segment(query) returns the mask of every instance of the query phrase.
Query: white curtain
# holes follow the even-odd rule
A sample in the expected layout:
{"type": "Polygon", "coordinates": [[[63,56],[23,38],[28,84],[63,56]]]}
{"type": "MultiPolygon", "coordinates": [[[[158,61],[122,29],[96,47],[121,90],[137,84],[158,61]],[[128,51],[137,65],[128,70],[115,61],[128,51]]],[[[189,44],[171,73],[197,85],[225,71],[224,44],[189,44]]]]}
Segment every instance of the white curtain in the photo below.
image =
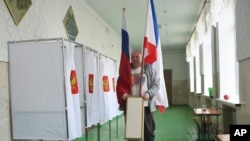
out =
{"type": "Polygon", "coordinates": [[[118,109],[119,106],[117,101],[115,89],[116,77],[117,72],[116,67],[116,63],[115,61],[96,52],[88,48],[85,48],[84,59],[84,65],[85,87],[85,92],[87,105],[86,110],[87,108],[87,127],[90,127],[92,125],[110,120],[116,116],[121,113],[118,109]]]}
{"type": "Polygon", "coordinates": [[[75,94],[72,94],[71,88],[71,84],[70,79],[72,69],[73,70],[75,70],[74,57],[74,43],[72,42],[68,42],[65,47],[64,54],[64,59],[65,65],[64,63],[65,69],[65,87],[66,93],[67,109],[68,125],[68,129],[69,139],[73,139],[82,136],[81,123],[80,103],[79,93],[75,94]]]}
{"type": "Polygon", "coordinates": [[[107,96],[108,112],[108,120],[110,120],[116,116],[120,113],[118,109],[119,107],[116,95],[116,89],[115,85],[116,79],[116,62],[114,60],[107,58],[107,64],[109,65],[107,65],[105,70],[107,71],[109,76],[110,76],[109,78],[110,90],[108,95],[107,96]]]}
{"type": "Polygon", "coordinates": [[[190,44],[189,42],[188,45],[186,47],[186,62],[190,62],[190,60],[191,60],[193,56],[192,57],[190,44]]]}
{"type": "Polygon", "coordinates": [[[84,64],[85,88],[86,102],[87,108],[86,106],[87,114],[87,127],[90,127],[91,125],[99,123],[99,110],[100,106],[99,101],[98,82],[98,59],[98,53],[87,48],[85,48],[84,51],[84,64]]]}
{"type": "Polygon", "coordinates": [[[101,81],[100,82],[99,88],[100,96],[100,102],[101,106],[100,115],[100,122],[104,122],[105,121],[110,120],[116,116],[120,113],[118,110],[119,106],[117,100],[115,91],[115,87],[116,77],[115,78],[116,72],[116,62],[113,60],[109,58],[102,55],[100,55],[99,60],[99,70],[100,80],[103,80],[101,81]]]}
{"type": "Polygon", "coordinates": [[[216,25],[219,20],[221,16],[221,14],[224,8],[228,3],[229,0],[211,0],[210,11],[210,20],[212,25],[215,26],[216,26],[216,25]]]}
{"type": "MultiPolygon", "coordinates": [[[[99,95],[100,111],[99,109],[100,113],[100,122],[103,122],[108,120],[108,112],[107,97],[108,95],[110,88],[109,86],[105,88],[108,89],[109,89],[108,91],[107,89],[105,93],[104,90],[104,86],[106,82],[107,85],[107,83],[105,79],[109,77],[108,75],[107,68],[108,67],[107,58],[105,56],[101,55],[99,57],[99,81],[100,79],[99,85],[100,83],[99,88],[100,97],[99,95]]],[[[109,85],[111,84],[108,84],[108,86],[109,85]]]]}
{"type": "Polygon", "coordinates": [[[203,9],[201,14],[196,25],[196,41],[197,43],[195,44],[199,45],[203,42],[205,34],[205,27],[206,29],[205,21],[206,23],[205,19],[205,15],[206,17],[204,10],[205,9],[203,9]]]}
{"type": "Polygon", "coordinates": [[[191,37],[190,42],[190,48],[191,54],[193,57],[197,55],[199,52],[198,51],[198,47],[197,43],[195,39],[196,39],[196,34],[195,33],[197,32],[194,32],[191,37]]]}

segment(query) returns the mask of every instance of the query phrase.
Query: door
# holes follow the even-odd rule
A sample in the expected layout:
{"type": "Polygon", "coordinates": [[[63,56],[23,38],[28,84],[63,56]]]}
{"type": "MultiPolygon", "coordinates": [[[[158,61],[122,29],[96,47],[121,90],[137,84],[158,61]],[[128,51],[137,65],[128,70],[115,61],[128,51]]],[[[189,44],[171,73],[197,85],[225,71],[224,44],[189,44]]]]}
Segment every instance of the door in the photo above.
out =
{"type": "Polygon", "coordinates": [[[169,105],[172,105],[172,70],[168,69],[165,69],[164,72],[164,76],[166,88],[167,94],[169,105]]]}

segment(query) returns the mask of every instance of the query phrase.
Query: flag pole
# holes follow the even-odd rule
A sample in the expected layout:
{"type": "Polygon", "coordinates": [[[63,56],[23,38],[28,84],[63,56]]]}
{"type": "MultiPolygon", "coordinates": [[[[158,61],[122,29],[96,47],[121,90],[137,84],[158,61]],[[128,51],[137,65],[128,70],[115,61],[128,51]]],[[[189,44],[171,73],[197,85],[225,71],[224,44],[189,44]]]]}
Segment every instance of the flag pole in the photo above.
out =
{"type": "Polygon", "coordinates": [[[145,49],[144,45],[145,43],[144,41],[142,52],[142,57],[141,70],[140,79],[139,92],[139,96],[143,97],[142,93],[141,95],[142,89],[142,79],[144,71],[144,66],[145,62],[144,59],[145,49]]]}
{"type": "MultiPolygon", "coordinates": [[[[145,36],[144,38],[143,44],[142,55],[142,59],[141,70],[140,79],[139,92],[139,96],[143,97],[142,93],[141,95],[142,89],[142,79],[144,71],[145,57],[144,58],[145,54],[145,44],[147,44],[147,42],[145,42],[145,36]]],[[[147,6],[148,8],[148,5],[147,6]]]]}

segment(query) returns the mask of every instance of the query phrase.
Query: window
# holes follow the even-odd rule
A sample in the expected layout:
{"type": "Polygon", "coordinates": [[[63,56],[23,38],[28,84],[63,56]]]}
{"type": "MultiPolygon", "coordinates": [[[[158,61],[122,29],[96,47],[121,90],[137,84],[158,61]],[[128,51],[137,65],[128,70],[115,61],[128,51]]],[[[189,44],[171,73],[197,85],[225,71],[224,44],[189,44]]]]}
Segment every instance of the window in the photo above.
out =
{"type": "Polygon", "coordinates": [[[190,83],[190,92],[195,92],[194,83],[194,62],[193,57],[189,62],[189,69],[190,83]]]}
{"type": "Polygon", "coordinates": [[[201,65],[201,73],[203,76],[203,94],[208,96],[209,94],[209,93],[208,89],[213,87],[212,70],[212,57],[211,40],[211,30],[208,30],[205,35],[203,41],[203,42],[201,50],[201,57],[200,57],[202,62],[201,65]]]}
{"type": "Polygon", "coordinates": [[[221,18],[218,22],[218,41],[219,39],[218,46],[218,56],[219,78],[219,89],[220,99],[224,99],[224,95],[229,95],[229,98],[230,97],[228,101],[233,102],[237,102],[239,101],[238,78],[238,64],[236,56],[236,37],[235,14],[235,1],[233,0],[232,1],[228,1],[228,3],[224,8],[221,14],[221,18]]]}
{"type": "Polygon", "coordinates": [[[197,52],[199,52],[195,55],[194,59],[195,57],[195,91],[197,94],[201,93],[201,77],[200,73],[201,75],[200,70],[200,56],[199,51],[200,53],[200,47],[197,47],[197,52]]]}

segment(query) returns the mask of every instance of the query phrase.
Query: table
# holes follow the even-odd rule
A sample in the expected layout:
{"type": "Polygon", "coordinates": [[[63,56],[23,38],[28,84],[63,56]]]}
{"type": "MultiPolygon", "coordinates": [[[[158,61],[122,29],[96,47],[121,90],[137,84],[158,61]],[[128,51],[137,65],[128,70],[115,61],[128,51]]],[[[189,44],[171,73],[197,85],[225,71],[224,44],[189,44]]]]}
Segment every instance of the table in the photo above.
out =
{"type": "Polygon", "coordinates": [[[205,136],[207,133],[205,119],[206,121],[206,116],[208,120],[210,116],[218,116],[222,113],[220,112],[216,109],[210,108],[206,108],[206,110],[205,110],[201,108],[195,108],[194,111],[195,115],[198,115],[200,120],[201,126],[201,140],[205,140],[205,136]]]}
{"type": "Polygon", "coordinates": [[[219,140],[220,141],[229,141],[230,139],[230,135],[228,134],[221,134],[217,135],[217,136],[219,140]]]}

